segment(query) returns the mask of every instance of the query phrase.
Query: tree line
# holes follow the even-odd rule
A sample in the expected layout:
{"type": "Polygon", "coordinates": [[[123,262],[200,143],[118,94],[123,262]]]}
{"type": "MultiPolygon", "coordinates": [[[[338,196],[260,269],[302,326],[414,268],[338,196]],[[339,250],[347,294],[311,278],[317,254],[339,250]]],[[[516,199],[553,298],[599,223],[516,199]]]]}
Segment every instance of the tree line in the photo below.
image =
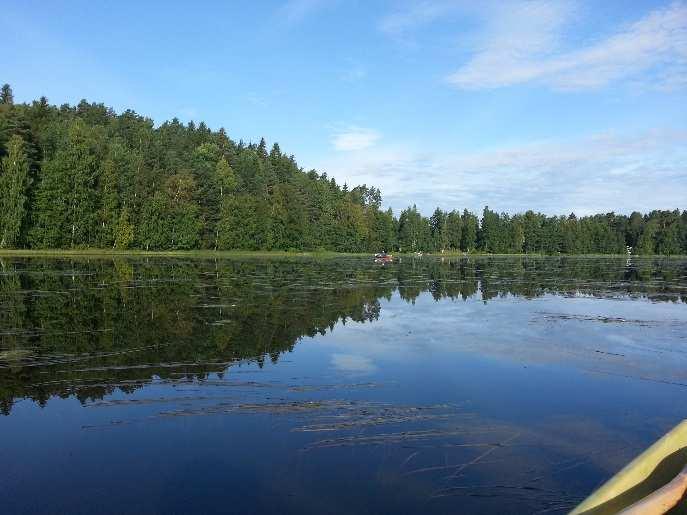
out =
{"type": "Polygon", "coordinates": [[[673,210],[655,210],[647,214],[635,212],[628,216],[614,213],[578,217],[573,213],[567,216],[549,216],[529,210],[522,214],[511,215],[497,212],[485,207],[480,218],[467,210],[447,212],[437,208],[429,218],[422,216],[414,206],[401,212],[398,222],[398,246],[409,251],[442,251],[446,250],[468,252],[478,251],[497,254],[609,254],[670,255],[687,254],[687,211],[673,210]]]}
{"type": "Polygon", "coordinates": [[[481,217],[467,210],[446,212],[439,209],[426,218],[413,205],[395,217],[390,209],[383,210],[381,192],[376,187],[339,185],[325,173],[300,168],[293,156],[283,153],[277,143],[268,148],[264,138],[258,144],[232,140],[223,128],[213,132],[204,122],[183,124],[175,118],[156,127],[153,121],[129,109],[120,114],[101,103],[52,106],[44,96],[30,103],[15,104],[11,87],[5,84],[0,91],[0,248],[100,248],[160,250],[191,249],[242,250],[327,250],[343,252],[398,251],[449,251],[503,253],[625,253],[630,246],[636,254],[687,254],[687,211],[655,211],[627,216],[612,213],[590,216],[549,216],[531,211],[511,216],[485,208],[481,217]]]}

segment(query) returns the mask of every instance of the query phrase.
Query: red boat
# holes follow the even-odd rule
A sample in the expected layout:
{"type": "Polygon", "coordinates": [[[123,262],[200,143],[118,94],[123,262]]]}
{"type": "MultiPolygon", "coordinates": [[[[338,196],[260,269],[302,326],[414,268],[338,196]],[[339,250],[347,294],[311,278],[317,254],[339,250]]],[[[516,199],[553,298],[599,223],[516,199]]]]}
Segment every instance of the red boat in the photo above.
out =
{"type": "Polygon", "coordinates": [[[382,253],[378,253],[374,255],[374,262],[377,263],[385,263],[392,262],[393,260],[393,256],[384,252],[382,253]]]}

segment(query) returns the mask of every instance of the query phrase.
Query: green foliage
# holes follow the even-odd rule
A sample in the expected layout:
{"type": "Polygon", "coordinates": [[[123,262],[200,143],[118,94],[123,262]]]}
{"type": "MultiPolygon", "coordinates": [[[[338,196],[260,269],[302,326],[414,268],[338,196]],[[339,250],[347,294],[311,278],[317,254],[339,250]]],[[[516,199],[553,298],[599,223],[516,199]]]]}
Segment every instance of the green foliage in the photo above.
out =
{"type": "Polygon", "coordinates": [[[612,213],[580,217],[557,217],[529,211],[511,216],[484,208],[481,219],[466,209],[447,211],[437,208],[428,219],[414,206],[403,210],[397,220],[390,210],[383,211],[381,192],[374,187],[338,185],[334,179],[314,170],[305,171],[275,143],[269,151],[264,138],[258,144],[231,141],[223,127],[215,132],[202,123],[183,124],[175,118],[156,127],[153,121],[130,110],[118,114],[103,104],[82,101],[75,105],[52,106],[44,96],[30,104],[15,104],[10,86],[0,89],[0,158],[2,162],[0,201],[2,210],[0,246],[26,246],[32,248],[136,248],[154,250],[190,249],[295,250],[321,249],[346,252],[409,251],[449,251],[501,253],[624,253],[629,245],[634,253],[687,254],[687,212],[657,210],[647,214],[633,213],[629,217],[612,213]]]}
{"type": "Polygon", "coordinates": [[[365,242],[368,236],[365,215],[363,207],[346,197],[340,201],[337,206],[337,236],[338,243],[334,249],[340,252],[361,252],[365,250],[365,242]]]}
{"type": "Polygon", "coordinates": [[[193,249],[199,247],[202,225],[200,209],[195,200],[196,182],[191,174],[184,173],[172,175],[165,181],[164,190],[156,192],[152,200],[144,206],[141,227],[141,236],[144,248],[152,250],[176,250],[193,249]]]}
{"type": "Polygon", "coordinates": [[[463,212],[461,220],[462,227],[461,242],[461,251],[468,252],[475,250],[479,225],[477,217],[466,209],[463,212]]]}
{"type": "Polygon", "coordinates": [[[222,157],[216,162],[215,173],[216,179],[220,192],[220,197],[234,193],[238,185],[238,181],[234,172],[224,157],[222,157]]]}
{"type": "Polygon", "coordinates": [[[37,221],[32,238],[37,247],[55,247],[59,248],[93,246],[97,244],[95,227],[97,220],[97,199],[95,189],[96,177],[99,170],[95,138],[84,122],[78,119],[70,123],[65,140],[53,158],[49,159],[44,163],[34,208],[37,221]]]}
{"type": "Polygon", "coordinates": [[[140,240],[142,245],[145,250],[155,250],[168,248],[168,240],[167,236],[171,231],[169,224],[169,220],[166,216],[167,204],[164,194],[161,192],[156,192],[151,200],[146,203],[142,213],[142,218],[140,226],[140,240]]]}
{"type": "Polygon", "coordinates": [[[606,299],[610,293],[641,295],[654,302],[687,303],[687,293],[683,288],[684,263],[659,259],[640,259],[628,270],[623,259],[610,260],[517,258],[504,261],[487,258],[432,260],[403,260],[393,266],[352,268],[334,260],[234,260],[155,260],[117,257],[111,261],[83,258],[60,260],[34,258],[30,261],[3,258],[0,262],[0,326],[13,329],[0,334],[4,365],[0,370],[0,413],[7,415],[17,400],[45,405],[51,398],[73,396],[82,402],[109,397],[118,389],[131,393],[149,382],[172,381],[197,382],[225,372],[227,362],[276,360],[289,355],[304,337],[324,334],[343,321],[375,321],[380,315],[380,302],[395,295],[410,303],[425,291],[437,299],[473,299],[487,302],[505,296],[588,295],[606,299]],[[56,359],[56,356],[91,356],[90,363],[107,365],[111,373],[104,376],[100,366],[85,366],[82,359],[56,359]],[[295,296],[295,285],[307,294],[295,296]],[[45,380],[55,374],[60,380],[45,380]],[[231,323],[214,323],[229,318],[231,323]],[[227,314],[225,305],[233,305],[227,314]]]}
{"type": "Polygon", "coordinates": [[[657,254],[668,255],[679,254],[682,250],[682,232],[680,212],[676,210],[675,211],[662,213],[660,217],[660,229],[657,235],[657,254]]]}
{"type": "Polygon", "coordinates": [[[237,249],[242,250],[272,250],[272,236],[270,220],[268,216],[269,206],[262,200],[246,194],[224,198],[218,232],[218,248],[225,250],[237,249]]]}
{"type": "Polygon", "coordinates": [[[120,250],[124,250],[128,249],[134,240],[134,227],[129,218],[128,208],[125,207],[121,212],[116,226],[115,235],[114,247],[120,250]]]}
{"type": "Polygon", "coordinates": [[[100,197],[101,203],[98,244],[102,247],[112,246],[117,236],[116,230],[116,226],[119,219],[119,208],[120,204],[118,186],[116,151],[110,155],[101,163],[100,178],[100,197]]]}
{"type": "Polygon", "coordinates": [[[433,249],[430,223],[428,219],[422,216],[415,205],[401,212],[399,219],[399,233],[398,242],[400,250],[409,252],[428,251],[433,249]]]}
{"type": "Polygon", "coordinates": [[[25,222],[27,211],[27,194],[30,183],[29,170],[29,165],[24,142],[20,136],[15,135],[9,140],[8,153],[2,160],[0,164],[0,248],[16,247],[20,242],[21,232],[25,222]]]}
{"type": "Polygon", "coordinates": [[[432,248],[437,250],[444,251],[449,247],[449,238],[447,214],[437,207],[430,219],[430,228],[431,232],[432,248]]]}
{"type": "Polygon", "coordinates": [[[659,228],[659,224],[657,220],[650,220],[644,227],[637,240],[637,244],[635,249],[635,253],[641,255],[651,255],[655,253],[656,247],[656,238],[659,228]]]}
{"type": "Polygon", "coordinates": [[[14,103],[12,90],[9,84],[5,83],[0,89],[0,104],[11,105],[14,103]]]}
{"type": "Polygon", "coordinates": [[[462,229],[462,221],[459,211],[453,210],[446,215],[446,224],[448,248],[453,251],[457,251],[461,249],[462,229]]]}

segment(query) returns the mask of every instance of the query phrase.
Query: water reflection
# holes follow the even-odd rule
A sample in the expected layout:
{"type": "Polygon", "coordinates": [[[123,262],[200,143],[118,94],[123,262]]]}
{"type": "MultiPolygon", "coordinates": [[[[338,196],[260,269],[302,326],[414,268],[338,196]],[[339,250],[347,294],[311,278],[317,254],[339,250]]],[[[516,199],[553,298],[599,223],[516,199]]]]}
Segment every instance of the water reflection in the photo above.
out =
{"type": "Polygon", "coordinates": [[[4,417],[0,417],[0,489],[6,513],[54,512],[71,513],[221,513],[228,508],[237,513],[548,513],[565,511],[687,413],[687,260],[556,258],[405,259],[389,265],[349,259],[209,260],[159,259],[76,260],[0,259],[0,400],[4,417]]]}
{"type": "MultiPolygon", "coordinates": [[[[4,259],[0,261],[0,410],[7,416],[15,399],[28,398],[43,406],[51,396],[74,396],[83,402],[102,398],[116,388],[127,393],[154,379],[181,381],[222,373],[231,365],[242,361],[277,362],[283,354],[291,352],[301,339],[330,331],[340,322],[376,322],[382,309],[379,301],[396,295],[412,304],[426,291],[435,299],[489,300],[511,296],[533,299],[549,295],[606,298],[640,297],[656,302],[682,303],[687,299],[686,262],[677,260],[561,258],[529,258],[433,259],[408,259],[382,268],[362,259],[305,260],[301,259],[232,261],[129,259],[101,260],[42,260],[4,259]]],[[[549,308],[538,311],[531,321],[545,323],[587,320],[608,324],[671,324],[665,320],[632,320],[609,314],[553,312],[549,308]]],[[[370,358],[345,352],[333,355],[333,365],[342,370],[369,372],[376,368],[370,358]]],[[[596,349],[612,357],[613,350],[596,349]]]]}

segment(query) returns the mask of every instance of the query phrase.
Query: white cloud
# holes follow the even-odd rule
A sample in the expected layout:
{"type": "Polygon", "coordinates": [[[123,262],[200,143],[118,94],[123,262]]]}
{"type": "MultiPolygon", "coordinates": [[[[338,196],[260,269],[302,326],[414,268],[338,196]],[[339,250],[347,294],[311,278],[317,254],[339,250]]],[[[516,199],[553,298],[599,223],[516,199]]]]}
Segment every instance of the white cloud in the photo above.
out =
{"type": "Polygon", "coordinates": [[[245,101],[252,105],[256,107],[263,108],[268,107],[269,103],[266,98],[256,93],[252,92],[248,92],[245,96],[245,101]]]}
{"type": "Polygon", "coordinates": [[[362,80],[366,78],[367,74],[366,68],[361,64],[350,60],[348,68],[344,70],[341,74],[341,79],[346,82],[357,82],[362,80]]]}
{"type": "Polygon", "coordinates": [[[349,184],[374,184],[382,190],[385,204],[393,207],[395,212],[414,203],[427,215],[438,205],[445,209],[466,208],[479,211],[485,204],[497,210],[514,213],[532,209],[551,214],[585,214],[610,211],[623,212],[686,207],[684,201],[687,195],[687,131],[653,130],[637,134],[603,134],[565,142],[545,141],[462,154],[445,155],[413,151],[410,145],[385,145],[349,153],[317,164],[317,168],[349,184]]]}
{"type": "Polygon", "coordinates": [[[281,7],[279,10],[280,17],[289,24],[295,24],[300,22],[309,15],[323,7],[332,1],[330,0],[287,0],[281,7]]]}
{"type": "Polygon", "coordinates": [[[518,3],[509,8],[493,12],[486,31],[485,42],[470,60],[448,78],[450,83],[464,89],[494,88],[529,82],[543,83],[557,89],[568,90],[596,88],[624,79],[632,79],[665,89],[685,86],[687,67],[687,4],[677,2],[661,9],[654,10],[638,21],[618,29],[611,35],[573,50],[563,50],[563,28],[576,13],[569,2],[536,0],[518,3]]]}
{"type": "Polygon", "coordinates": [[[344,372],[362,374],[366,374],[374,372],[377,368],[369,357],[361,356],[363,355],[341,354],[332,354],[331,362],[334,367],[339,370],[344,372]]]}
{"type": "Polygon", "coordinates": [[[357,151],[367,149],[375,145],[381,136],[378,132],[372,129],[352,126],[347,129],[336,134],[332,139],[332,143],[335,149],[339,151],[357,151]]]}
{"type": "Polygon", "coordinates": [[[426,0],[403,7],[397,9],[380,20],[379,28],[388,35],[399,36],[404,33],[420,26],[428,24],[453,11],[457,10],[459,3],[453,0],[426,0]]]}

